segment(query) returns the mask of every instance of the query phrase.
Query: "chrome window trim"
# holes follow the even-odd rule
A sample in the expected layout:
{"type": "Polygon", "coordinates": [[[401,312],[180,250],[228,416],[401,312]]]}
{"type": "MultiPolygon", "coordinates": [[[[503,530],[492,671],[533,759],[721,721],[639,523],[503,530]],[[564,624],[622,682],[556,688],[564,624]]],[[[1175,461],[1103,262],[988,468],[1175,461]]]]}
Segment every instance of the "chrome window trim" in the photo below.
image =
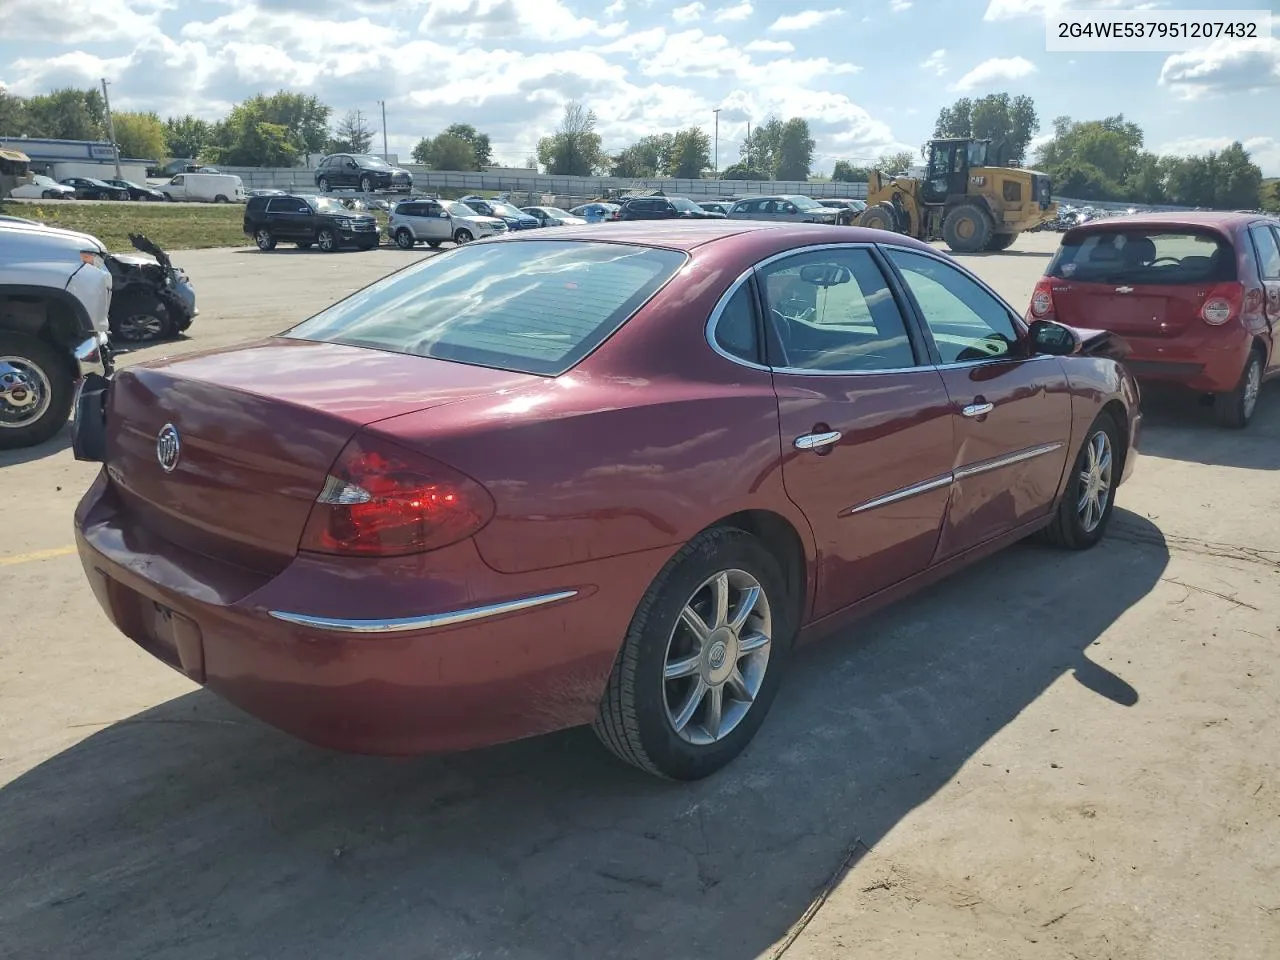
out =
{"type": "Polygon", "coordinates": [[[271,617],[298,626],[335,632],[359,634],[382,634],[424,630],[472,622],[495,616],[523,611],[577,596],[578,590],[564,590],[555,592],[530,596],[519,599],[441,613],[395,619],[354,619],[322,617],[277,610],[267,611],[271,617]]]}
{"type": "Polygon", "coordinates": [[[953,471],[953,477],[957,481],[1029,460],[1054,452],[1065,445],[1061,442],[1050,442],[986,460],[975,462],[958,468],[953,471]]]}
{"type": "MultiPolygon", "coordinates": [[[[978,360],[938,364],[926,363],[914,366],[868,370],[814,370],[781,366],[770,366],[736,357],[720,347],[715,336],[715,328],[728,303],[741,286],[758,270],[789,256],[831,249],[869,249],[877,247],[921,254],[958,269],[1008,309],[1015,328],[1024,335],[1028,332],[1024,323],[1012,310],[1008,303],[986,284],[965,268],[934,254],[919,249],[898,244],[859,241],[855,242],[813,244],[774,254],[748,268],[734,280],[714,306],[704,327],[705,339],[714,352],[730,362],[757,371],[798,376],[822,377],[839,376],[869,376],[964,368],[999,362],[1029,362],[1055,359],[1053,355],[1033,354],[1027,357],[995,357],[978,360]]],[[[904,329],[909,318],[903,317],[904,329]]]]}
{"type": "Polygon", "coordinates": [[[953,484],[954,477],[953,473],[947,473],[876,497],[843,510],[837,515],[842,517],[849,516],[901,501],[934,490],[953,484]]]}

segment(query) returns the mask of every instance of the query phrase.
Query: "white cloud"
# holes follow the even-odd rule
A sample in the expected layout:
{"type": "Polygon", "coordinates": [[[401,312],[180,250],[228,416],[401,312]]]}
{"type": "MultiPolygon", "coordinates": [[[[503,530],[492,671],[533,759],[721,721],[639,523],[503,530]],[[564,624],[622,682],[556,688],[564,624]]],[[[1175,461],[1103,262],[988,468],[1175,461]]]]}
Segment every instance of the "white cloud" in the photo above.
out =
{"type": "MultiPolygon", "coordinates": [[[[1267,136],[1255,136],[1241,140],[1244,149],[1249,152],[1251,158],[1261,169],[1264,175],[1269,177],[1280,176],[1280,139],[1267,136]]],[[[1184,156],[1203,155],[1210,152],[1217,152],[1229,146],[1235,140],[1230,137],[1201,137],[1197,138],[1185,138],[1162,144],[1156,151],[1161,155],[1184,156]]]]}
{"type": "Polygon", "coordinates": [[[91,15],[86,15],[85,5],[77,0],[3,0],[0,4],[0,22],[4,23],[0,36],[5,41],[48,41],[52,38],[63,45],[85,42],[103,43],[122,40],[137,40],[149,35],[159,34],[158,15],[169,0],[105,0],[101,3],[95,3],[91,15]]]}
{"type": "Polygon", "coordinates": [[[904,12],[912,7],[912,0],[891,0],[890,5],[891,12],[896,13],[904,12]]]}
{"type": "Polygon", "coordinates": [[[827,10],[823,11],[807,10],[797,14],[780,16],[769,28],[770,31],[780,32],[808,30],[820,25],[830,19],[842,15],[840,10],[827,10]]]}
{"type": "Polygon", "coordinates": [[[704,14],[705,9],[704,3],[696,2],[677,8],[672,12],[672,16],[675,21],[680,23],[693,22],[699,19],[704,14]]]}
{"type": "Polygon", "coordinates": [[[719,9],[714,16],[715,22],[732,22],[741,21],[749,18],[754,11],[752,3],[745,1],[735,5],[719,9]]]}
{"type": "Polygon", "coordinates": [[[920,69],[931,72],[938,76],[944,75],[947,71],[947,67],[945,63],[946,49],[937,49],[931,53],[929,57],[920,63],[920,69]]]}
{"type": "Polygon", "coordinates": [[[595,35],[619,36],[627,29],[624,23],[601,24],[589,18],[575,16],[561,0],[432,0],[418,30],[424,33],[445,35],[471,40],[494,39],[527,39],[564,42],[595,35]]]}
{"type": "Polygon", "coordinates": [[[794,44],[788,41],[757,39],[747,43],[744,48],[748,52],[773,53],[788,53],[796,51],[794,44]]]}
{"type": "Polygon", "coordinates": [[[994,21],[1022,18],[1040,18],[1066,9],[1148,9],[1158,6],[1158,3],[1135,3],[1130,0],[989,0],[983,20],[994,21]]]}
{"type": "Polygon", "coordinates": [[[1280,86],[1280,41],[1270,37],[1253,40],[1218,40],[1205,47],[1172,54],[1164,61],[1158,84],[1168,87],[1178,96],[1190,100],[1227,93],[1250,92],[1280,86]]]}
{"type": "Polygon", "coordinates": [[[1021,56],[1007,58],[991,58],[979,64],[958,80],[952,88],[957,91],[967,91],[990,86],[996,83],[1020,79],[1036,71],[1035,65],[1021,56]]]}

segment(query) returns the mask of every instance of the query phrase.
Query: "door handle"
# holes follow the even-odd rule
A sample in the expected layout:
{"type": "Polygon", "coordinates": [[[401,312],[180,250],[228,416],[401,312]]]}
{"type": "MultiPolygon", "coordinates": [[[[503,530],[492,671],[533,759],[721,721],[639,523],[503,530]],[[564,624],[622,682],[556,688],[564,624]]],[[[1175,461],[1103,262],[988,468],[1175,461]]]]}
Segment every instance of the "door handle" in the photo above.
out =
{"type": "Polygon", "coordinates": [[[962,412],[965,417],[979,417],[988,414],[994,409],[994,405],[990,402],[980,402],[971,404],[963,408],[962,412]]]}
{"type": "Polygon", "coordinates": [[[828,432],[812,433],[800,436],[794,442],[794,446],[800,450],[817,450],[828,446],[840,440],[842,436],[841,431],[826,431],[828,432]]]}

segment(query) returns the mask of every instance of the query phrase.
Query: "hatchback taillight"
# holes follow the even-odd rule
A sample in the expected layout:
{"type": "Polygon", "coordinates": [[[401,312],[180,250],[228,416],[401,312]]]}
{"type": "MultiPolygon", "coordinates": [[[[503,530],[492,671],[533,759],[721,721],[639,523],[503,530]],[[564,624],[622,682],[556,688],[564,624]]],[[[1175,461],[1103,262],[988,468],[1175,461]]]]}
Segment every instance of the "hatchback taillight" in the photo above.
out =
{"type": "Polygon", "coordinates": [[[1042,278],[1037,284],[1032,295],[1026,317],[1027,321],[1042,320],[1054,320],[1055,308],[1053,298],[1051,281],[1047,278],[1042,278]]]}
{"type": "Polygon", "coordinates": [[[1241,315],[1244,298],[1244,284],[1237,282],[1215,284],[1206,294],[1200,314],[1202,320],[1213,326],[1220,326],[1241,315]]]}
{"type": "Polygon", "coordinates": [[[348,443],[329,472],[309,516],[298,548],[302,550],[331,554],[373,557],[415,554],[448,546],[476,533],[491,520],[496,506],[485,488],[464,474],[394,443],[359,434],[348,443]]]}

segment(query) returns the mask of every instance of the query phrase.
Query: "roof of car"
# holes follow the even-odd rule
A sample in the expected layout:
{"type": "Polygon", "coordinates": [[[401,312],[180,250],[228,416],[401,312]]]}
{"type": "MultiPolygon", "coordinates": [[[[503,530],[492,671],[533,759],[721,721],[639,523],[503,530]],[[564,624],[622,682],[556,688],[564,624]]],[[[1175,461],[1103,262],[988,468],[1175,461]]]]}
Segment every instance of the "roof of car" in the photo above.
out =
{"type": "Polygon", "coordinates": [[[552,231],[523,231],[507,234],[488,242],[530,242],[571,239],[617,241],[639,245],[690,251],[702,245],[733,236],[770,231],[807,243],[834,241],[853,243],[892,243],[932,250],[928,245],[903,235],[858,227],[839,227],[822,224],[798,224],[763,221],[717,219],[702,220],[623,221],[618,223],[561,226],[552,231]]]}
{"type": "Polygon", "coordinates": [[[1229,230],[1260,219],[1276,219],[1264,214],[1245,213],[1230,211],[1173,211],[1129,215],[1122,217],[1092,220],[1071,229],[1077,231],[1108,227],[1184,226],[1191,227],[1209,227],[1221,230],[1229,230]]]}

